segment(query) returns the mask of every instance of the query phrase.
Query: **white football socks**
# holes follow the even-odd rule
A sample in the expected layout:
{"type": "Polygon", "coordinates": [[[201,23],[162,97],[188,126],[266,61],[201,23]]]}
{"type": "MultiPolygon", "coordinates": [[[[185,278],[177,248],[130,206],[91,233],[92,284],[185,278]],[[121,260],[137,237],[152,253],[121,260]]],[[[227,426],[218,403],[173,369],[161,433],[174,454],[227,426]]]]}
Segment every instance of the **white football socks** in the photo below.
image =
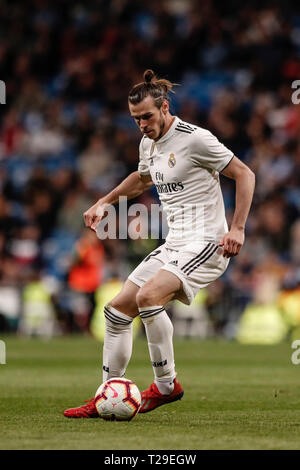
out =
{"type": "Polygon", "coordinates": [[[113,377],[121,377],[125,375],[126,368],[130,359],[132,352],[132,322],[133,318],[119,311],[109,305],[104,306],[104,311],[106,322],[103,351],[103,370],[102,372],[103,382],[113,377]]]}
{"type": "Polygon", "coordinates": [[[147,338],[149,351],[155,378],[155,383],[162,394],[166,395],[171,394],[174,388],[174,380],[176,376],[174,359],[173,342],[173,326],[163,306],[139,307],[140,316],[144,324],[147,338]]]}

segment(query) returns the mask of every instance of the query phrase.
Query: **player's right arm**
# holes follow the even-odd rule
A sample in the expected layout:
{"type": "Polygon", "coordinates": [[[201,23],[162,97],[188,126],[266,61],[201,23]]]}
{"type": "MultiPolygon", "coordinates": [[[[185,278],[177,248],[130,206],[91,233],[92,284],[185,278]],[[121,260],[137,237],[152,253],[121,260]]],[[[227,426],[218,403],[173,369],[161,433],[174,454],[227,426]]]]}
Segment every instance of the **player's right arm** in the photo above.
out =
{"type": "Polygon", "coordinates": [[[85,226],[95,230],[97,226],[101,220],[104,214],[106,206],[117,203],[120,196],[125,196],[129,199],[134,198],[141,194],[153,185],[153,183],[150,175],[142,175],[137,171],[135,171],[126,178],[115,188],[109,193],[105,196],[99,200],[83,214],[85,226]]]}

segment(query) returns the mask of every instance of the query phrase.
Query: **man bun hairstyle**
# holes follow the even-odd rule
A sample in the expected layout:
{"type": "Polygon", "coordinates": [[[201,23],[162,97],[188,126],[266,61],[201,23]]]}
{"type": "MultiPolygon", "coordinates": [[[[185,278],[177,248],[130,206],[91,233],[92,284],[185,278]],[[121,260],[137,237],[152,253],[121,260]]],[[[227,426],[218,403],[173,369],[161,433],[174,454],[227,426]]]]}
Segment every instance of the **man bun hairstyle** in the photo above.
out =
{"type": "Polygon", "coordinates": [[[133,86],[129,93],[128,99],[130,103],[135,105],[139,103],[148,96],[152,96],[157,107],[160,108],[164,100],[169,101],[169,92],[173,92],[174,94],[173,87],[178,84],[173,83],[166,79],[159,79],[151,69],[147,69],[143,75],[144,81],[133,86]]]}
{"type": "Polygon", "coordinates": [[[156,79],[156,77],[153,71],[154,70],[148,69],[144,72],[143,76],[145,84],[146,83],[151,83],[152,79],[156,79]]]}

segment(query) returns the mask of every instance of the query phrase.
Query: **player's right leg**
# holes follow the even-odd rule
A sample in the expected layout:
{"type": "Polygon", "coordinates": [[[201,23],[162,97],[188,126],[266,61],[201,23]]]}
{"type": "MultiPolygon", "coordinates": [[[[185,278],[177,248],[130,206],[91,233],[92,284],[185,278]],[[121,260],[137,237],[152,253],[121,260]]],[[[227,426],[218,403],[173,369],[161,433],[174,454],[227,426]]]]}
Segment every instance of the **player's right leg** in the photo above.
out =
{"type": "Polygon", "coordinates": [[[127,280],[124,285],[120,293],[105,306],[104,311],[106,323],[103,351],[103,367],[102,376],[103,382],[113,377],[120,377],[124,376],[129,361],[132,353],[132,321],[139,313],[136,301],[136,296],[139,290],[138,286],[129,280],[127,280]]]}
{"type": "MultiPolygon", "coordinates": [[[[140,313],[137,304],[137,295],[141,287],[145,285],[160,269],[163,265],[169,261],[169,251],[162,245],[150,253],[130,275],[119,294],[107,304],[105,308],[106,328],[103,352],[103,382],[112,377],[122,376],[124,374],[131,355],[132,347],[132,319],[140,313]]],[[[97,411],[94,404],[94,400],[92,398],[85,406],[64,411],[64,415],[68,417],[98,417],[97,411]]],[[[166,312],[161,312],[155,318],[162,336],[169,340],[172,335],[173,330],[169,319],[166,312]]],[[[147,328],[149,339],[153,339],[149,332],[152,328],[147,320],[141,316],[144,324],[148,324],[147,328]]],[[[170,402],[174,397],[170,395],[164,402],[170,402]]],[[[156,324],[152,333],[155,335],[157,331],[156,324]]],[[[161,286],[158,284],[157,289],[161,290],[161,286]]],[[[173,354],[172,344],[170,354],[173,354]]]]}
{"type": "MultiPolygon", "coordinates": [[[[103,350],[103,382],[112,377],[122,377],[125,373],[132,351],[132,324],[133,318],[139,314],[138,308],[135,300],[139,287],[128,279],[119,294],[106,305],[104,311],[106,322],[106,326],[103,350]]],[[[94,418],[99,416],[96,409],[93,397],[84,405],[76,408],[72,408],[64,411],[65,416],[71,418],[94,418]]]]}

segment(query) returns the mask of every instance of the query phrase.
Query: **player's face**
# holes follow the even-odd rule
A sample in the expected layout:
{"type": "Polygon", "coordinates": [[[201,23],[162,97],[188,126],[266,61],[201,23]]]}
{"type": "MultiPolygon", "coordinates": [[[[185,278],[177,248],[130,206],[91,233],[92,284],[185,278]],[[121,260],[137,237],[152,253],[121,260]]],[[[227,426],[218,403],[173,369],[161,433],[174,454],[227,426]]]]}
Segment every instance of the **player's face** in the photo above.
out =
{"type": "Polygon", "coordinates": [[[165,126],[165,121],[166,115],[169,110],[169,106],[167,101],[164,101],[161,107],[157,108],[155,105],[154,99],[150,96],[147,96],[144,100],[139,103],[134,105],[129,102],[129,109],[131,115],[135,120],[142,133],[148,137],[154,140],[158,140],[162,136],[165,126]]]}

